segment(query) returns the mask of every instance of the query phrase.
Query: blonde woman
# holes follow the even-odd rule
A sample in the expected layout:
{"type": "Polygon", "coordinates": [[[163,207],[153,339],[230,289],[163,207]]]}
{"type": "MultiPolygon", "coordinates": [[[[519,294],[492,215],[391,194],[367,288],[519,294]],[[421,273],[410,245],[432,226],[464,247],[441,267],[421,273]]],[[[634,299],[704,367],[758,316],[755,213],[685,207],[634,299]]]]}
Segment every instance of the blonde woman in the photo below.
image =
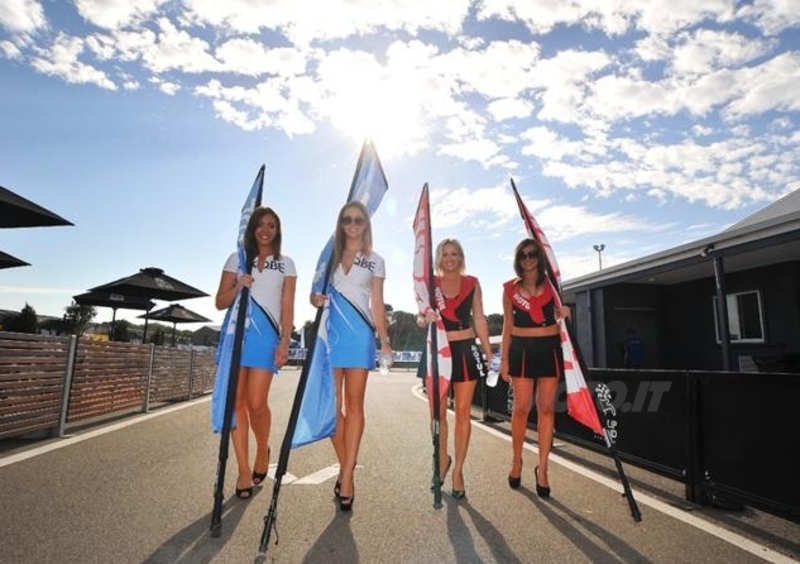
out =
{"type": "MultiPolygon", "coordinates": [[[[439,451],[440,477],[443,482],[453,461],[452,487],[451,495],[458,500],[466,497],[463,470],[468,449],[471,431],[471,405],[477,381],[487,375],[486,359],[492,356],[488,332],[488,326],[483,308],[481,287],[477,278],[465,274],[466,267],[463,246],[455,239],[444,239],[436,246],[434,294],[445,329],[452,356],[452,369],[450,380],[454,392],[455,423],[454,428],[454,462],[447,450],[448,440],[447,402],[440,402],[440,426],[439,451]]],[[[418,322],[421,326],[434,320],[430,312],[426,318],[418,316],[418,322]]]]}

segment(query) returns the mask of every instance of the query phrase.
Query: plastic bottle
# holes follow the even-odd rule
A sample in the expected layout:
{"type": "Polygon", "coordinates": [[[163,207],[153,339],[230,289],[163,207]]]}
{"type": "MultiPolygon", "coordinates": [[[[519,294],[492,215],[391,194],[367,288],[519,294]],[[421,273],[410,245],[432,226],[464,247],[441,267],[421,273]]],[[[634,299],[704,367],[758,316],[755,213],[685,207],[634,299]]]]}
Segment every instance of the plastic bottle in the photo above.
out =
{"type": "Polygon", "coordinates": [[[393,363],[392,355],[388,353],[381,353],[379,360],[379,371],[381,375],[388,375],[389,369],[393,363]]]}
{"type": "Polygon", "coordinates": [[[489,369],[486,380],[486,385],[489,387],[495,387],[498,381],[499,376],[500,360],[499,353],[494,355],[493,354],[489,367],[489,369]]]}

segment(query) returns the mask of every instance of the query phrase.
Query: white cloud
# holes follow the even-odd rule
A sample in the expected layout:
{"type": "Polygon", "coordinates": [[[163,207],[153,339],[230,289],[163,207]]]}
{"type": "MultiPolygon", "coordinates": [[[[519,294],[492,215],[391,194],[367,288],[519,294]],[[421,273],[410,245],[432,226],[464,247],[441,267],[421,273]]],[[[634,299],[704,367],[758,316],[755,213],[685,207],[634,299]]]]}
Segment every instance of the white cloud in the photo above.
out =
{"type": "Polygon", "coordinates": [[[47,24],[41,3],[37,0],[3,0],[3,5],[0,11],[0,24],[12,33],[31,33],[44,28],[47,24]]]}
{"type": "Polygon", "coordinates": [[[79,61],[79,57],[84,50],[84,40],[80,38],[70,37],[63,33],[59,33],[49,51],[39,49],[39,54],[31,59],[31,65],[41,73],[57,76],[69,83],[78,84],[92,84],[108,90],[116,90],[117,86],[108,77],[104,71],[79,61]]]}
{"type": "Polygon", "coordinates": [[[137,0],[133,2],[129,0],[74,0],[75,6],[81,16],[91,23],[99,27],[109,29],[116,29],[129,26],[158,13],[163,6],[170,0],[137,0]]]}

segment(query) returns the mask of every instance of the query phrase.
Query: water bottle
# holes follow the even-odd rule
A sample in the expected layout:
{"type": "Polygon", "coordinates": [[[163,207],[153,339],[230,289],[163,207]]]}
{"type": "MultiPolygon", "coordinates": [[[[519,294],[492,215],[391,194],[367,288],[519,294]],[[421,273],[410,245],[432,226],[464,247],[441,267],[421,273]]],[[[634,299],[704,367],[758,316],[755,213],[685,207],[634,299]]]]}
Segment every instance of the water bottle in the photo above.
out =
{"type": "Polygon", "coordinates": [[[489,387],[495,387],[498,381],[499,375],[500,363],[500,359],[499,354],[495,354],[492,358],[489,366],[489,370],[487,375],[486,384],[489,387]]]}
{"type": "Polygon", "coordinates": [[[382,352],[379,359],[379,371],[381,375],[388,375],[389,369],[393,363],[392,355],[390,353],[386,353],[382,352]]]}

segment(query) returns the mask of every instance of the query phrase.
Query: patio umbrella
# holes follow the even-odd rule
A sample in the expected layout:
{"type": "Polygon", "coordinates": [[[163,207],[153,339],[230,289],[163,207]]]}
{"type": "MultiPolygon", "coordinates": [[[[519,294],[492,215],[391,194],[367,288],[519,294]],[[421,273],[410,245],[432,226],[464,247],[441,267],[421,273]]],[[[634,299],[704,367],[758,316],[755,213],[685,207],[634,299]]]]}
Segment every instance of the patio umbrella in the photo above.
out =
{"type": "Polygon", "coordinates": [[[111,307],[112,311],[111,332],[113,333],[115,323],[116,309],[122,309],[144,310],[149,312],[156,304],[147,298],[128,296],[119,293],[95,291],[90,291],[85,293],[73,296],[73,300],[80,305],[86,305],[102,307],[111,307]]]}
{"type": "Polygon", "coordinates": [[[73,223],[1,186],[0,187],[0,227],[4,228],[50,226],[73,225],[73,223]]]}
{"type": "Polygon", "coordinates": [[[211,320],[186,308],[179,304],[173,304],[165,308],[144,315],[138,316],[141,318],[149,316],[149,319],[163,321],[173,322],[172,341],[172,346],[175,346],[176,330],[177,323],[190,323],[207,322],[211,320]]]}
{"type": "Polygon", "coordinates": [[[0,269],[7,268],[17,267],[30,265],[30,264],[17,258],[5,253],[0,250],[0,269]]]}
{"type": "MultiPolygon", "coordinates": [[[[91,292],[110,292],[119,293],[127,296],[172,301],[209,296],[206,293],[165,274],[162,269],[151,267],[140,269],[139,273],[99,286],[90,289],[91,292]]],[[[146,340],[148,321],[148,316],[146,315],[142,341],[146,340]]]]}

